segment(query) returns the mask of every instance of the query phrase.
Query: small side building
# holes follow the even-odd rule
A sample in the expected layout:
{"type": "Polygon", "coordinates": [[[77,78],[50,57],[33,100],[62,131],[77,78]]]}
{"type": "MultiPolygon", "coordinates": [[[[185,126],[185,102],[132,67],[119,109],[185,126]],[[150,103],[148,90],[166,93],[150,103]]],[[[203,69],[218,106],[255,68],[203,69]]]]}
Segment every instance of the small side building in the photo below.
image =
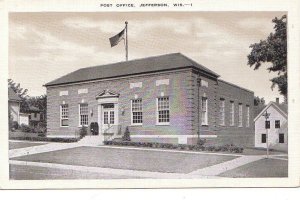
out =
{"type": "Polygon", "coordinates": [[[271,102],[256,116],[254,120],[255,124],[255,147],[260,148],[267,148],[267,141],[268,139],[270,149],[278,150],[283,151],[288,151],[288,119],[287,104],[280,104],[278,98],[275,102],[271,102]],[[266,112],[270,114],[269,119],[268,117],[267,121],[263,115],[266,112]],[[269,124],[269,129],[266,129],[265,123],[269,124]]]}

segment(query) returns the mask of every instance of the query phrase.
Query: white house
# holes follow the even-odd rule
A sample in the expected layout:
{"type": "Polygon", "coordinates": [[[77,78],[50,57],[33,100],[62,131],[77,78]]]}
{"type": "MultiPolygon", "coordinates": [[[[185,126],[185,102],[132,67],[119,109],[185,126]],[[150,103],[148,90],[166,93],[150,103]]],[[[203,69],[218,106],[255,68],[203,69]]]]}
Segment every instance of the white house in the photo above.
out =
{"type": "Polygon", "coordinates": [[[20,125],[22,124],[29,125],[29,121],[28,114],[20,112],[20,104],[22,100],[18,95],[18,94],[14,92],[14,90],[10,87],[8,87],[8,107],[9,115],[12,121],[16,122],[20,125]]]}
{"type": "Polygon", "coordinates": [[[8,110],[11,120],[17,122],[19,125],[20,117],[20,106],[21,98],[15,93],[11,87],[8,87],[8,110]]]}
{"type": "Polygon", "coordinates": [[[267,148],[267,142],[268,140],[270,150],[271,149],[287,151],[288,149],[288,121],[287,104],[279,104],[279,99],[276,99],[276,102],[271,102],[256,116],[254,120],[255,124],[255,147],[263,148],[267,148]],[[264,115],[266,112],[270,114],[267,120],[264,115]],[[267,124],[268,128],[266,131],[266,125],[267,124]]]}

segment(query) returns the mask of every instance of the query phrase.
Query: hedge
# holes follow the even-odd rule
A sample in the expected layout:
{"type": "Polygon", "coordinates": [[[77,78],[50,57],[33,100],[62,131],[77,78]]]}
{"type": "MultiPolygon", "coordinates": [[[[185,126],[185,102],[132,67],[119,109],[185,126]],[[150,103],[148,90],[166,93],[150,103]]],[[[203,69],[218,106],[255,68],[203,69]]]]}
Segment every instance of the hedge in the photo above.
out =
{"type": "Polygon", "coordinates": [[[142,147],[156,148],[173,149],[183,150],[198,151],[208,151],[217,152],[222,151],[220,152],[225,152],[242,153],[244,149],[233,144],[220,146],[214,146],[194,145],[180,144],[164,143],[142,142],[122,141],[104,141],[104,144],[107,145],[127,146],[142,147]]]}

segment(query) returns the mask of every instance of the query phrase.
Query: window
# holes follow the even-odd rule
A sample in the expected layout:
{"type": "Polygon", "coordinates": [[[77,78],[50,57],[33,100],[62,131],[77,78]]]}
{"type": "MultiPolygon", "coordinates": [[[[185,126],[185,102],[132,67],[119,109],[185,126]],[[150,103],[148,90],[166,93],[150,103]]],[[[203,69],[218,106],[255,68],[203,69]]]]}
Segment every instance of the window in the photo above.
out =
{"type": "Polygon", "coordinates": [[[79,114],[80,120],[79,118],[80,124],[80,126],[88,126],[88,104],[79,104],[79,114]]]}
{"type": "Polygon", "coordinates": [[[37,118],[37,113],[34,113],[34,118],[37,118]]]}
{"type": "Polygon", "coordinates": [[[108,124],[108,111],[105,111],[104,114],[104,124],[108,124]]]}
{"type": "Polygon", "coordinates": [[[239,104],[239,110],[238,123],[239,127],[242,127],[243,125],[243,121],[242,123],[243,119],[242,106],[242,104],[239,104]]]}
{"type": "Polygon", "coordinates": [[[225,125],[225,100],[224,99],[220,99],[220,106],[219,104],[220,108],[220,114],[219,112],[220,116],[220,125],[225,125]]]}
{"type": "Polygon", "coordinates": [[[170,120],[170,116],[169,103],[169,97],[159,97],[157,100],[158,119],[158,121],[157,119],[158,124],[169,124],[170,120]]]}
{"type": "Polygon", "coordinates": [[[261,143],[266,143],[266,134],[261,134],[261,143]]]}
{"type": "Polygon", "coordinates": [[[143,118],[142,103],[142,99],[134,99],[136,100],[132,100],[132,124],[142,124],[143,122],[143,118]]]}
{"type": "Polygon", "coordinates": [[[29,120],[31,120],[31,114],[29,114],[29,120]]]}
{"type": "Polygon", "coordinates": [[[60,118],[61,124],[61,126],[68,126],[68,104],[65,104],[61,105],[61,110],[60,108],[61,116],[60,114],[61,120],[60,118]]]}
{"type": "Polygon", "coordinates": [[[235,116],[234,109],[234,102],[232,101],[229,103],[231,104],[230,107],[230,126],[234,126],[234,114],[235,116]]]}
{"type": "Polygon", "coordinates": [[[265,129],[270,129],[270,121],[265,121],[265,129]]]}
{"type": "Polygon", "coordinates": [[[114,124],[115,119],[114,118],[114,111],[110,111],[110,124],[114,124]]]}
{"type": "Polygon", "coordinates": [[[247,112],[246,115],[246,127],[249,127],[250,125],[250,108],[248,104],[246,107],[247,110],[245,111],[247,112]]]}
{"type": "Polygon", "coordinates": [[[206,97],[202,97],[201,111],[202,111],[201,119],[202,125],[208,125],[208,112],[207,99],[206,97]]]}
{"type": "Polygon", "coordinates": [[[275,120],[275,128],[280,128],[280,120],[275,120]]]}
{"type": "Polygon", "coordinates": [[[285,134],[281,133],[279,135],[279,143],[284,143],[284,135],[285,134]]]}

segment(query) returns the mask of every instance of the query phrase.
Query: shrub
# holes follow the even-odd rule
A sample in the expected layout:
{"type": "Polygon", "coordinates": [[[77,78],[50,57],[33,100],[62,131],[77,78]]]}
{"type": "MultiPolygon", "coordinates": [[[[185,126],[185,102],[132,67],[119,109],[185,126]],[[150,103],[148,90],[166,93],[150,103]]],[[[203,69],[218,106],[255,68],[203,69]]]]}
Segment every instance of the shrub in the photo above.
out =
{"type": "Polygon", "coordinates": [[[122,141],[118,141],[112,140],[114,141],[104,141],[105,146],[106,145],[113,145],[126,146],[145,147],[156,148],[175,149],[183,150],[202,151],[213,151],[217,152],[221,151],[224,152],[229,151],[235,153],[240,153],[244,152],[242,147],[238,147],[232,144],[231,145],[215,146],[205,146],[197,144],[197,145],[177,144],[165,143],[161,143],[153,142],[155,143],[149,142],[140,142],[122,141]]]}
{"type": "Polygon", "coordinates": [[[87,127],[86,126],[82,126],[80,129],[80,138],[82,138],[86,136],[87,134],[87,127]]]}
{"type": "Polygon", "coordinates": [[[31,132],[32,130],[32,128],[27,125],[23,124],[21,124],[20,128],[22,132],[31,132]]]}
{"type": "Polygon", "coordinates": [[[206,139],[198,139],[197,141],[197,145],[203,146],[206,142],[206,139]]]}
{"type": "Polygon", "coordinates": [[[127,126],[125,131],[123,137],[122,136],[123,141],[131,141],[130,134],[130,132],[128,126],[127,126]]]}
{"type": "Polygon", "coordinates": [[[12,121],[11,128],[11,129],[15,130],[19,128],[19,125],[17,121],[12,121]]]}

